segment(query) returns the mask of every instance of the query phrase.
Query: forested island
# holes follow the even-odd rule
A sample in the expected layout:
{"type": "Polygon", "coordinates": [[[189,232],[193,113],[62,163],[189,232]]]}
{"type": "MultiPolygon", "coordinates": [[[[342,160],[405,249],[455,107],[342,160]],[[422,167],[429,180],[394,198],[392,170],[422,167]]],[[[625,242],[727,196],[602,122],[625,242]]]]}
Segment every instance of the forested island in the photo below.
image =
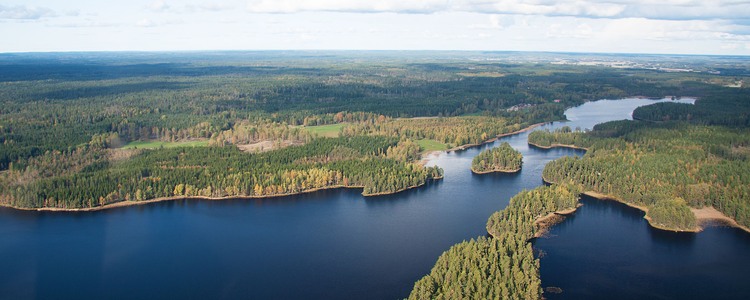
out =
{"type": "Polygon", "coordinates": [[[522,163],[522,154],[518,151],[512,148],[509,143],[505,142],[500,145],[500,146],[482,151],[479,155],[475,156],[472,161],[471,171],[478,174],[483,174],[495,172],[512,173],[520,171],[522,163]]]}

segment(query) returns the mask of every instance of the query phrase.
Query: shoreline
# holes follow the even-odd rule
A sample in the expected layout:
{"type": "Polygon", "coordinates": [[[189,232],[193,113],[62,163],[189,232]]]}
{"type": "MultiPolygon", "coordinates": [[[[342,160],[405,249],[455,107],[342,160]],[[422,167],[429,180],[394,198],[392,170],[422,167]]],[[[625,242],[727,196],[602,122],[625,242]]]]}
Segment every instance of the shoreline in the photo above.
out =
{"type": "MultiPolygon", "coordinates": [[[[305,190],[300,192],[270,195],[254,196],[256,195],[249,196],[245,195],[213,197],[207,196],[178,196],[162,197],[140,201],[135,201],[129,200],[116,202],[94,207],[82,208],[67,208],[45,207],[37,208],[17,207],[0,203],[0,207],[26,211],[51,212],[92,212],[105,210],[115,208],[143,205],[160,202],[179,200],[189,200],[193,199],[200,200],[217,201],[239,199],[266,199],[300,195],[326,190],[335,189],[361,189],[365,186],[353,186],[335,185],[337,186],[324,187],[305,190]]],[[[430,179],[419,185],[411,186],[391,192],[382,192],[370,194],[360,194],[364,197],[370,197],[388,195],[399,193],[408,190],[425,186],[428,182],[432,181],[441,180],[443,176],[430,179]]]]}
{"type": "MultiPolygon", "coordinates": [[[[111,203],[100,206],[84,208],[66,208],[46,207],[36,208],[18,207],[0,203],[0,207],[4,207],[18,210],[48,212],[88,212],[99,211],[114,208],[125,207],[167,201],[190,199],[208,200],[212,201],[236,199],[260,199],[280,197],[299,195],[323,190],[341,188],[363,188],[363,186],[348,186],[338,185],[334,186],[313,189],[292,193],[258,196],[224,196],[218,197],[196,196],[179,196],[163,197],[140,201],[134,201],[130,200],[111,203]]],[[[439,150],[429,151],[422,154],[422,159],[416,163],[424,166],[431,160],[427,156],[433,155],[438,156],[442,153],[448,153],[452,151],[465,150],[469,148],[479,146],[496,141],[500,138],[517,134],[530,130],[551,122],[540,122],[512,132],[500,134],[495,137],[478,144],[468,144],[445,150],[439,150]]],[[[433,178],[420,185],[407,187],[393,192],[383,192],[371,194],[362,194],[363,197],[381,196],[399,193],[407,190],[424,186],[430,181],[443,179],[443,176],[437,178],[433,178]]]]}
{"type": "Polygon", "coordinates": [[[556,121],[551,121],[549,122],[540,122],[518,130],[512,132],[500,134],[492,138],[480,143],[466,144],[448,149],[444,150],[435,150],[424,152],[419,163],[423,166],[427,164],[432,158],[428,156],[433,156],[438,157],[443,153],[447,153],[459,151],[463,151],[473,147],[477,147],[486,144],[494,142],[501,138],[514,135],[528,131],[540,126],[556,121]]]}
{"type": "Polygon", "coordinates": [[[534,220],[534,225],[537,225],[537,230],[532,239],[543,237],[549,230],[551,228],[565,219],[565,217],[576,212],[583,204],[577,202],[576,207],[552,212],[544,216],[538,218],[534,220]]]}
{"type": "Polygon", "coordinates": [[[440,155],[441,154],[446,152],[446,150],[430,150],[432,151],[427,151],[421,154],[420,160],[416,163],[424,167],[431,159],[439,157],[440,155]],[[435,157],[430,157],[433,156],[435,157]]]}
{"type": "Polygon", "coordinates": [[[484,171],[479,171],[475,170],[472,166],[470,169],[472,173],[480,175],[493,173],[497,173],[512,174],[521,171],[521,168],[515,169],[505,169],[507,170],[499,169],[495,169],[484,171]]]}
{"type": "Polygon", "coordinates": [[[448,152],[462,151],[470,148],[480,146],[485,144],[494,142],[504,137],[518,134],[535,128],[545,124],[550,123],[551,122],[540,122],[542,123],[537,123],[521,129],[512,132],[500,134],[492,138],[480,143],[467,144],[459,146],[454,147],[443,151],[448,152]]]}
{"type": "Polygon", "coordinates": [[[740,229],[750,234],[750,228],[739,224],[735,220],[719,211],[712,206],[707,206],[702,208],[690,208],[696,217],[699,226],[703,229],[708,226],[703,225],[710,225],[710,223],[719,222],[726,226],[733,227],[740,229]]]}
{"type": "Polygon", "coordinates": [[[543,146],[536,144],[532,142],[526,142],[530,145],[539,148],[549,150],[549,149],[558,148],[567,148],[581,150],[588,151],[588,148],[581,147],[573,145],[565,144],[552,144],[549,146],[543,146]]]}
{"type": "MultiPolygon", "coordinates": [[[[585,191],[583,194],[599,200],[610,201],[615,201],[644,212],[644,218],[650,226],[656,229],[667,231],[676,232],[697,233],[703,231],[706,227],[705,225],[714,221],[720,221],[724,223],[728,226],[740,229],[750,234],[750,228],[740,225],[736,221],[710,206],[698,209],[690,207],[691,210],[695,216],[697,224],[695,229],[687,230],[683,230],[666,227],[653,223],[651,218],[647,216],[648,211],[647,207],[627,202],[620,198],[612,195],[608,195],[593,191],[585,191]]],[[[555,184],[543,177],[544,184],[555,184]]]]}

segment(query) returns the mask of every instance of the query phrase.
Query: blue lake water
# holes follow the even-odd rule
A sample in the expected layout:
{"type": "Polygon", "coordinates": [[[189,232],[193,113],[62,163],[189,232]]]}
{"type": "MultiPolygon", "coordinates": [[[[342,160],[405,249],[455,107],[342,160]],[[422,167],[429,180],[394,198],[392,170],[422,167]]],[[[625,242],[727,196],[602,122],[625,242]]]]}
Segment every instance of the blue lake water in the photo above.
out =
{"type": "MultiPolygon", "coordinates": [[[[523,170],[516,174],[473,175],[469,170],[471,159],[486,147],[498,146],[498,142],[458,152],[440,154],[429,162],[445,168],[445,180],[395,195],[365,198],[360,195],[361,190],[339,189],[281,198],[219,201],[184,200],[82,213],[31,212],[0,208],[0,298],[17,299],[31,298],[60,299],[102,298],[119,299],[170,298],[197,299],[211,298],[298,299],[396,299],[406,297],[414,282],[429,272],[439,255],[455,243],[486,234],[485,222],[492,213],[505,207],[513,194],[541,185],[541,171],[547,162],[566,155],[582,155],[583,151],[568,149],[541,150],[527,146],[527,133],[502,138],[524,154],[523,170]]],[[[625,298],[684,298],[695,294],[695,290],[721,292],[731,296],[750,296],[740,283],[750,263],[750,258],[740,254],[750,251],[750,236],[730,228],[717,227],[691,235],[651,231],[638,212],[614,203],[583,200],[585,205],[572,217],[553,229],[549,238],[534,240],[535,247],[544,251],[541,273],[544,286],[559,286],[565,291],[556,298],[612,298],[613,292],[625,298]]],[[[589,128],[600,122],[628,118],[635,107],[655,102],[639,98],[618,101],[600,100],[567,110],[568,121],[545,125],[548,129],[563,126],[589,128]]]]}

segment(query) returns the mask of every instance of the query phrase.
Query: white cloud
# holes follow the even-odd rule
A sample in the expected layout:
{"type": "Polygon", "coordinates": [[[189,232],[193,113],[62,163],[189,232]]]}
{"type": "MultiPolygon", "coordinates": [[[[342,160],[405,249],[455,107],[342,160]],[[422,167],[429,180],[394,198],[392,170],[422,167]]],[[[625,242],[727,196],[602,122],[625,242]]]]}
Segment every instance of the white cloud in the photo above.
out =
{"type": "Polygon", "coordinates": [[[177,25],[186,23],[183,20],[179,19],[170,19],[172,20],[163,19],[143,18],[138,20],[135,24],[135,26],[140,27],[155,27],[169,25],[177,25]]]}
{"type": "Polygon", "coordinates": [[[750,0],[665,0],[661,1],[645,0],[480,0],[248,0],[247,11],[254,13],[293,13],[313,11],[387,13],[418,13],[427,14],[441,12],[467,12],[493,14],[526,15],[559,16],[568,16],[590,18],[641,18],[665,20],[720,19],[747,21],[750,10],[750,0]]]}
{"type": "Polygon", "coordinates": [[[165,1],[161,0],[157,0],[149,4],[147,8],[152,11],[158,12],[162,12],[167,10],[171,7],[165,1]]]}
{"type": "Polygon", "coordinates": [[[384,12],[407,13],[432,13],[440,11],[447,11],[450,6],[450,1],[446,0],[414,0],[410,1],[404,0],[399,1],[391,0],[315,0],[311,1],[293,0],[250,0],[247,5],[247,11],[255,13],[293,13],[309,11],[353,12],[377,13],[384,12]]]}
{"type": "Polygon", "coordinates": [[[64,23],[52,24],[46,25],[50,27],[71,28],[95,28],[114,27],[118,27],[123,25],[119,23],[113,23],[94,21],[82,21],[78,22],[70,22],[64,23]]]}
{"type": "Polygon", "coordinates": [[[467,27],[470,29],[477,29],[496,30],[503,29],[516,24],[515,16],[505,15],[490,15],[485,23],[472,24],[467,27]]]}
{"type": "Polygon", "coordinates": [[[225,11],[238,8],[238,4],[233,1],[217,1],[193,3],[182,3],[174,5],[161,0],[157,0],[148,5],[147,9],[153,12],[186,13],[215,12],[225,11]]]}
{"type": "Polygon", "coordinates": [[[591,26],[585,23],[574,26],[563,26],[559,24],[554,24],[550,25],[547,34],[547,38],[564,39],[588,39],[594,36],[594,32],[591,26]]]}
{"type": "Polygon", "coordinates": [[[137,21],[135,25],[139,27],[154,27],[158,25],[157,22],[153,21],[154,20],[147,18],[143,18],[145,19],[139,19],[141,20],[137,21]]]}
{"type": "Polygon", "coordinates": [[[206,2],[208,3],[201,3],[196,5],[192,5],[186,6],[190,9],[200,11],[205,11],[216,12],[234,9],[237,7],[235,5],[228,3],[206,2]]]}
{"type": "Polygon", "coordinates": [[[749,0],[600,0],[421,0],[317,0],[145,0],[94,2],[81,0],[51,1],[47,8],[35,8],[24,4],[23,0],[0,0],[0,32],[13,43],[0,43],[0,51],[105,50],[171,50],[228,49],[347,49],[518,50],[592,52],[750,54],[750,15],[749,0]]]}
{"type": "Polygon", "coordinates": [[[17,6],[8,6],[0,5],[0,19],[9,19],[28,20],[32,20],[41,19],[47,17],[52,17],[56,16],[55,12],[48,8],[41,7],[17,6]]]}
{"type": "Polygon", "coordinates": [[[594,1],[569,1],[519,0],[474,1],[470,0],[459,1],[454,1],[452,9],[462,11],[485,13],[504,14],[538,15],[553,16],[569,16],[592,17],[616,17],[624,11],[626,6],[622,4],[594,1]]]}

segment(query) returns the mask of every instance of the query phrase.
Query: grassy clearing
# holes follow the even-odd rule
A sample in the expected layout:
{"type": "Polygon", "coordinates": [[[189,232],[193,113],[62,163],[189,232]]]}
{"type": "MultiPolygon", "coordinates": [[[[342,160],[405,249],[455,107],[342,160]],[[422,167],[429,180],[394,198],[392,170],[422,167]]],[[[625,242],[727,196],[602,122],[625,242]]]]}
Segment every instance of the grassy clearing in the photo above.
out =
{"type": "Polygon", "coordinates": [[[203,147],[208,145],[208,140],[200,140],[198,141],[183,141],[175,142],[153,141],[133,141],[122,147],[122,149],[154,149],[163,147],[163,148],[186,147],[203,147]]]}
{"type": "Polygon", "coordinates": [[[342,128],[347,124],[343,123],[337,123],[339,124],[334,124],[315,126],[311,126],[303,127],[312,134],[316,134],[321,137],[338,137],[341,128],[342,128]]]}
{"type": "Polygon", "coordinates": [[[418,140],[414,141],[424,150],[422,151],[433,151],[446,150],[448,149],[448,145],[444,143],[439,142],[435,140],[427,139],[420,139],[422,140],[418,140]]]}

